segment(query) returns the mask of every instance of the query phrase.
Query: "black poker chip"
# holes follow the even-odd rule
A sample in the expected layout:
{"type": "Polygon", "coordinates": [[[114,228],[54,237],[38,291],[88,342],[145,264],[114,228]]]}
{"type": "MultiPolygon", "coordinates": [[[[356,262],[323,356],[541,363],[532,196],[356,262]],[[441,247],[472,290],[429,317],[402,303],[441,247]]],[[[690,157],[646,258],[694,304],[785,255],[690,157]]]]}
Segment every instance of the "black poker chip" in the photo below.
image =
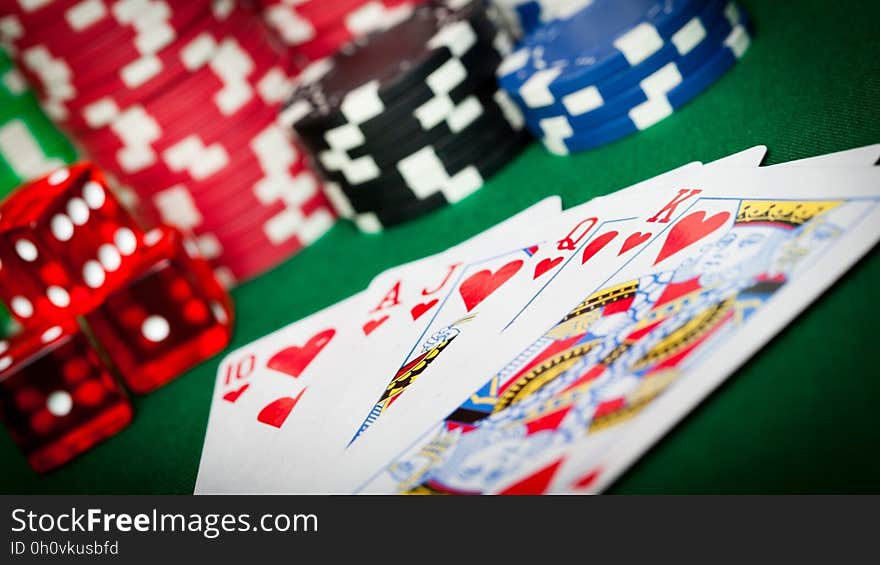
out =
{"type": "Polygon", "coordinates": [[[384,108],[408,94],[431,74],[451,59],[464,57],[470,50],[495,40],[496,30],[478,2],[469,2],[460,7],[451,7],[454,3],[433,2],[416,8],[410,18],[383,32],[369,35],[349,45],[329,61],[322,62],[305,71],[300,83],[285,108],[288,123],[301,135],[313,134],[347,123],[362,123],[371,116],[384,112],[384,108]]]}
{"type": "Polygon", "coordinates": [[[282,114],[282,121],[310,152],[315,169],[324,177],[327,193],[340,215],[352,219],[362,231],[377,232],[463,199],[475,191],[508,160],[514,158],[524,144],[523,118],[514,104],[497,87],[496,71],[509,50],[506,33],[496,28],[480,1],[450,0],[446,2],[431,2],[416,9],[411,17],[400,24],[359,41],[316,70],[309,69],[282,114]]]}
{"type": "Polygon", "coordinates": [[[459,100],[466,94],[487,83],[497,84],[495,73],[502,60],[502,55],[491,46],[479,45],[459,59],[449,59],[443,69],[454,69],[459,72],[448,73],[449,79],[443,84],[431,83],[431,78],[419,82],[412,87],[411,91],[392,103],[385,104],[381,112],[362,122],[349,121],[341,112],[326,120],[324,127],[318,129],[301,127],[293,128],[297,136],[312,150],[334,148],[332,141],[337,132],[345,132],[346,128],[357,128],[365,143],[382,143],[389,135],[406,130],[410,133],[421,130],[419,116],[427,115],[429,119],[432,109],[437,107],[437,98],[445,95],[459,100]]]}
{"type": "Polygon", "coordinates": [[[463,140],[473,137],[473,133],[488,129],[508,126],[505,116],[495,99],[497,89],[494,84],[487,84],[476,91],[468,92],[466,96],[450,97],[456,108],[448,118],[442,120],[429,130],[423,130],[417,125],[392,130],[382,142],[369,142],[341,155],[337,151],[325,150],[318,154],[319,160],[332,162],[335,156],[354,161],[365,158],[373,161],[380,169],[393,168],[403,159],[425,147],[432,146],[439,152],[445,152],[447,147],[461,145],[463,140]]]}
{"type": "MultiPolygon", "coordinates": [[[[423,199],[388,203],[377,209],[356,210],[350,198],[342,192],[335,183],[328,183],[326,187],[328,196],[343,216],[353,221],[361,231],[369,233],[379,233],[454,203],[442,192],[437,192],[423,199]]],[[[520,133],[506,140],[489,152],[484,154],[471,165],[487,180],[521,152],[531,142],[524,133],[520,133]]]]}
{"type": "MultiPolygon", "coordinates": [[[[497,171],[494,157],[509,145],[526,137],[523,132],[514,130],[508,126],[491,127],[479,126],[458,144],[448,148],[445,152],[439,152],[430,147],[423,149],[415,162],[427,163],[419,171],[416,166],[405,175],[399,170],[393,170],[379,179],[363,185],[351,186],[334,179],[351,204],[355,212],[378,212],[428,198],[445,190],[457,191],[454,187],[472,180],[465,171],[479,173],[480,184],[497,171]]],[[[453,198],[446,201],[453,202],[457,200],[453,198]]]]}

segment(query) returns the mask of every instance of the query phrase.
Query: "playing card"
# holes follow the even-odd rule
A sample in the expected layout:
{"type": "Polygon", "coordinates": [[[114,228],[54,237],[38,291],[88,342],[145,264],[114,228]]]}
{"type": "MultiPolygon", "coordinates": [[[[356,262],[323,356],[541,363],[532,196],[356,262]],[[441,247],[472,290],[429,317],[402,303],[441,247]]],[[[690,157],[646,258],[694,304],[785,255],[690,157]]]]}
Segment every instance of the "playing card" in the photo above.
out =
{"type": "MultiPolygon", "coordinates": [[[[425,259],[388,271],[377,278],[378,285],[390,280],[391,293],[384,294],[379,313],[370,311],[375,298],[374,285],[370,289],[268,335],[229,354],[220,364],[195,492],[200,493],[225,492],[275,492],[279,467],[284,466],[284,476],[293,484],[306,465],[314,461],[320,451],[297,450],[296,432],[284,437],[283,432],[292,428],[296,431],[313,429],[306,437],[316,436],[331,426],[321,416],[327,409],[320,404],[310,403],[301,418],[299,406],[309,387],[341,375],[337,368],[340,360],[352,360],[352,354],[368,356],[367,346],[372,347],[407,321],[401,316],[392,317],[393,307],[400,304],[410,286],[403,286],[403,281],[417,273],[431,273],[436,257],[425,259]],[[365,312],[380,321],[374,324],[362,323],[359,318],[365,312]],[[381,326],[386,333],[376,331],[381,326]]],[[[496,238],[508,238],[520,231],[527,222],[542,222],[559,213],[560,201],[559,197],[550,197],[479,235],[453,248],[460,253],[478,252],[493,245],[496,238]]],[[[445,283],[441,280],[435,288],[419,287],[426,296],[442,291],[445,283]]]]}
{"type": "Polygon", "coordinates": [[[254,473],[270,457],[277,458],[287,451],[279,432],[285,425],[306,389],[321,371],[312,369],[314,365],[341,349],[355,337],[351,331],[350,312],[359,304],[362,295],[358,294],[277,331],[229,354],[220,364],[195,489],[195,493],[256,492],[261,490],[260,484],[254,481],[254,473]]]}
{"type": "Polygon", "coordinates": [[[532,301],[505,337],[522,345],[522,327],[536,335],[500,369],[478,384],[472,372],[445,371],[446,391],[422,390],[421,380],[409,390],[408,409],[426,414],[446,413],[420,432],[391,427],[393,414],[342,459],[333,488],[354,488],[362,492],[533,492],[600,489],[680,417],[878,240],[878,171],[770,169],[705,174],[673,186],[649,199],[642,193],[644,211],[635,221],[604,221],[583,246],[584,253],[607,233],[618,232],[602,246],[628,257],[617,271],[596,276],[590,269],[566,269],[551,288],[532,301]],[[382,444],[405,431],[410,446],[382,464],[382,444]],[[573,457],[573,445],[584,446],[573,457]]]}

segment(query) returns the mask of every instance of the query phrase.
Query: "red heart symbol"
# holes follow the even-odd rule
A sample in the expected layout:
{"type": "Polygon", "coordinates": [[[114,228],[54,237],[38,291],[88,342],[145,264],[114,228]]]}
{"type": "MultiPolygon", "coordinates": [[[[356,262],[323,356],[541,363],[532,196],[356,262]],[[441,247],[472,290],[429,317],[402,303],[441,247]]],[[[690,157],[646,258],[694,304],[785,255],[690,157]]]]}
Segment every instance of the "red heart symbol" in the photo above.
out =
{"type": "Polygon", "coordinates": [[[584,250],[582,258],[582,264],[584,264],[592,258],[597,253],[612,241],[620,233],[616,231],[610,231],[599,236],[588,244],[584,250]]]}
{"type": "Polygon", "coordinates": [[[593,485],[597,480],[601,473],[601,469],[597,467],[573,482],[572,488],[577,489],[586,489],[593,485]]]}
{"type": "Polygon", "coordinates": [[[459,292],[463,300],[466,307],[466,311],[469,312],[499,288],[519,271],[523,265],[523,260],[515,260],[506,264],[494,273],[487,269],[476,273],[463,282],[459,288],[459,292]]]}
{"type": "Polygon", "coordinates": [[[380,318],[373,320],[367,322],[362,328],[363,332],[365,336],[369,336],[372,332],[388,320],[389,316],[385,315],[380,318]]]}
{"type": "Polygon", "coordinates": [[[249,383],[246,383],[236,390],[229,391],[223,395],[222,399],[231,403],[235,403],[238,399],[249,387],[249,383]]]}
{"type": "Polygon", "coordinates": [[[719,212],[706,220],[704,211],[699,211],[682,218],[676,225],[672,227],[653,265],[655,265],[685,248],[704,238],[724,225],[730,216],[729,212],[719,212]]]}
{"type": "Polygon", "coordinates": [[[625,241],[618,254],[619,256],[625,253],[635,247],[643,243],[653,235],[650,232],[646,233],[639,232],[635,232],[628,237],[625,241]]]}
{"type": "Polygon", "coordinates": [[[541,261],[536,265],[534,273],[533,280],[538,278],[551,269],[558,265],[563,259],[563,257],[557,257],[552,259],[546,258],[541,261]]]}
{"type": "Polygon", "coordinates": [[[267,363],[268,368],[287,374],[295,378],[299,377],[308,366],[327,344],[331,341],[335,334],[335,329],[328,329],[314,335],[304,346],[292,346],[277,352],[271,357],[267,363]]]}
{"type": "Polygon", "coordinates": [[[417,320],[421,316],[432,308],[438,303],[438,299],[434,299],[426,303],[418,304],[411,309],[411,313],[413,321],[417,320]]]}
{"type": "Polygon", "coordinates": [[[287,397],[282,397],[275,400],[263,408],[257,416],[257,420],[262,423],[280,429],[301,397],[305,393],[305,388],[295,398],[287,397]]]}

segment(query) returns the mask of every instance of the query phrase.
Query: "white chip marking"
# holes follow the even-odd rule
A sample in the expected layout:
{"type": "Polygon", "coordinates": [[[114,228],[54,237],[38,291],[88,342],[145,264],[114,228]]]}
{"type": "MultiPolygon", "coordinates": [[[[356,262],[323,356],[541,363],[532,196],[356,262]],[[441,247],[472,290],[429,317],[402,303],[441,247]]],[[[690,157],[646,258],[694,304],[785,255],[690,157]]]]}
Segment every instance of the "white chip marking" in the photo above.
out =
{"type": "Polygon", "coordinates": [[[688,53],[703,41],[707,35],[707,31],[698,17],[694,17],[678,31],[672,36],[671,41],[675,46],[680,55],[684,55],[688,53]]]}
{"type": "Polygon", "coordinates": [[[641,23],[615,40],[614,45],[624,56],[630,65],[634,66],[640,63],[664,47],[664,40],[655,27],[647,23],[641,23]]]}
{"type": "Polygon", "coordinates": [[[535,72],[528,80],[526,80],[520,88],[519,93],[526,105],[532,108],[540,108],[551,105],[555,102],[555,98],[550,89],[550,85],[562,72],[562,67],[547,69],[535,72]]]}
{"type": "Polygon", "coordinates": [[[598,109],[604,104],[604,99],[598,89],[594,84],[563,97],[562,102],[569,114],[576,116],[598,109]]]}

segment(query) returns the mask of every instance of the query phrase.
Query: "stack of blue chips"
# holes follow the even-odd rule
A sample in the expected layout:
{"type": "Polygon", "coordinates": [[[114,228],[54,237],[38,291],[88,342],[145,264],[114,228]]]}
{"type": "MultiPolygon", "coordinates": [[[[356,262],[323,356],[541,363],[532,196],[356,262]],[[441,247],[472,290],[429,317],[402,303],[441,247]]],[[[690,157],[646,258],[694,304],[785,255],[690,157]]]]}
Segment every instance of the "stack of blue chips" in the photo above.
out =
{"type": "Polygon", "coordinates": [[[667,117],[707,88],[732,68],[748,49],[751,39],[750,25],[745,14],[736,3],[726,0],[594,0],[568,14],[557,10],[556,18],[536,24],[498,69],[500,85],[523,110],[528,128],[552,153],[563,155],[599,147],[651,126],[667,117]]]}

